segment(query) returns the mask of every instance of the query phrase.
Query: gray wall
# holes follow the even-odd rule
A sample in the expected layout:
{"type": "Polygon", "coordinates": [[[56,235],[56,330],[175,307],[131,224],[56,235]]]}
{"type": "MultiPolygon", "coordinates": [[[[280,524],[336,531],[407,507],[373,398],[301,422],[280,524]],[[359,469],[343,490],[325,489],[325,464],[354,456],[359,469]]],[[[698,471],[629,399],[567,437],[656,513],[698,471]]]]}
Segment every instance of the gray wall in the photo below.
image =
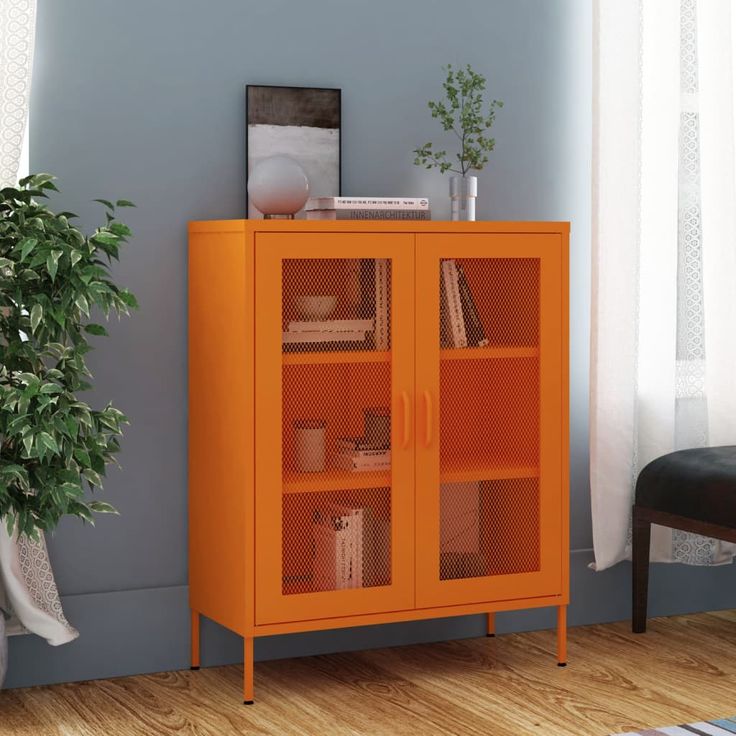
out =
{"type": "MultiPolygon", "coordinates": [[[[66,520],[48,542],[69,618],[82,630],[79,642],[54,650],[30,636],[12,641],[9,686],[182,667],[187,665],[186,548],[186,222],[192,219],[243,217],[245,209],[244,154],[244,88],[246,83],[334,86],[343,88],[343,186],[345,194],[428,194],[437,218],[447,217],[446,180],[413,166],[411,148],[437,136],[437,126],[427,113],[425,101],[438,95],[443,63],[470,63],[488,76],[490,94],[505,101],[495,131],[498,147],[480,181],[479,219],[572,220],[571,287],[571,353],[573,622],[611,620],[627,616],[629,566],[596,575],[589,570],[591,539],[587,477],[587,424],[589,297],[591,22],[589,3],[578,0],[376,0],[370,3],[345,1],[163,0],[39,0],[37,51],[31,113],[31,168],[58,174],[62,191],[55,203],[79,213],[85,226],[94,227],[101,210],[88,202],[94,197],[133,199],[139,208],[124,213],[136,236],[115,274],[140,297],[141,313],[111,326],[111,337],[91,359],[100,403],[111,397],[132,419],[121,458],[124,470],[111,472],[106,495],[120,510],[121,518],[101,518],[94,529],[66,520]]],[[[256,656],[262,658],[481,634],[482,620],[468,618],[259,640],[256,656]]],[[[730,569],[694,571],[673,567],[656,571],[652,608],[659,613],[733,605],[721,582],[735,579],[730,569]]],[[[204,660],[210,663],[238,660],[238,640],[209,625],[205,630],[204,660]]],[[[548,613],[503,615],[498,625],[506,630],[549,625],[548,613]]]]}

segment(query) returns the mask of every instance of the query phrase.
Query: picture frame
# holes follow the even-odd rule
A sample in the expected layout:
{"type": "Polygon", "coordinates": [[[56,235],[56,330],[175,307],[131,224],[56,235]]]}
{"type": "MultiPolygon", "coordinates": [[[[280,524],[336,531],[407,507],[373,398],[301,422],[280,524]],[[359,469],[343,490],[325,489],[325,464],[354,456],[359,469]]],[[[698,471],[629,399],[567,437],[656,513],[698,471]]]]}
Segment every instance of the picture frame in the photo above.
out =
{"type": "MultiPolygon", "coordinates": [[[[290,156],[302,166],[310,182],[310,196],[340,196],[342,183],[342,109],[342,92],[340,88],[269,85],[249,85],[246,90],[246,184],[252,168],[265,158],[278,154],[290,156]]],[[[260,219],[262,215],[248,198],[246,216],[251,219],[260,219]]],[[[296,218],[304,217],[303,211],[296,214],[296,218]]]]}

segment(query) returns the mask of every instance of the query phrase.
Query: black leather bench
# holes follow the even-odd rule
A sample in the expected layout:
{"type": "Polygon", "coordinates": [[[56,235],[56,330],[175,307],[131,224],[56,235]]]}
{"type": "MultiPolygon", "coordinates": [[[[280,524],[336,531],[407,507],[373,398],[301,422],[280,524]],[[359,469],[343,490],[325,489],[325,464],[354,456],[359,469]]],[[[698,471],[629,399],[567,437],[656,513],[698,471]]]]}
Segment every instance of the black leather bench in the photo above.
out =
{"type": "Polygon", "coordinates": [[[736,446],[688,449],[667,454],[649,463],[640,473],[637,480],[633,510],[633,607],[632,630],[636,633],[643,633],[646,629],[651,523],[736,543],[736,446]]]}

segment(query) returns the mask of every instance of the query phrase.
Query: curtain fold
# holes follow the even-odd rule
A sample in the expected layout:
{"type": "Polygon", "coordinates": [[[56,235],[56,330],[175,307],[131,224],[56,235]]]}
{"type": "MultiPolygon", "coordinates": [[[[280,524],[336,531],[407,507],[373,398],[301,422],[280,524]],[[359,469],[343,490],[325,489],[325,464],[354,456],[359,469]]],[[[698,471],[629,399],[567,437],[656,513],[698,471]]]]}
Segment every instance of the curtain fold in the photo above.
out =
{"type": "MultiPolygon", "coordinates": [[[[0,636],[0,670],[5,666],[4,633],[36,633],[53,645],[64,644],[79,635],[68,623],[63,612],[43,536],[37,541],[8,534],[4,518],[0,520],[0,616],[2,632],[0,636]],[[10,617],[7,626],[1,611],[10,617]]],[[[27,122],[34,48],[36,0],[0,0],[0,187],[16,183],[27,122]]]]}
{"type": "Polygon", "coordinates": [[[34,44],[36,9],[36,0],[0,0],[0,186],[8,186],[16,182],[26,126],[31,83],[34,44]]]}
{"type": "MultiPolygon", "coordinates": [[[[734,19],[730,0],[596,0],[594,13],[593,244],[591,376],[591,488],[596,569],[604,569],[631,556],[630,514],[637,472],[654,458],[678,449],[736,443],[736,181],[734,177],[734,19]]],[[[652,531],[652,560],[716,565],[731,560],[736,546],[657,526],[652,531]]]]}
{"type": "Polygon", "coordinates": [[[42,534],[36,542],[26,537],[10,536],[4,523],[0,527],[0,607],[11,614],[6,628],[8,635],[32,633],[40,636],[53,646],[70,642],[78,636],[78,632],[69,625],[63,611],[44,539],[42,534]]]}

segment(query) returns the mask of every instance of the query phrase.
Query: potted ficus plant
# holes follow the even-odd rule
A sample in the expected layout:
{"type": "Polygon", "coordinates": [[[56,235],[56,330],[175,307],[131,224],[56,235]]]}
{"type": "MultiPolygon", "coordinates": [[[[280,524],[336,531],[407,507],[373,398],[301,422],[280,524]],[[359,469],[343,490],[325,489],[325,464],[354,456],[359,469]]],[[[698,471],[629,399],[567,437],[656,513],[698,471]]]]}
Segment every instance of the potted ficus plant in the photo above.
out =
{"type": "Polygon", "coordinates": [[[107,464],[114,461],[126,416],[110,404],[98,409],[89,405],[81,394],[92,387],[85,357],[92,348],[88,337],[108,334],[94,315],[126,314],[138,305],[132,293],[115,285],[109,269],[131,232],[126,225],[116,219],[116,208],[134,206],[127,201],[96,200],[106,208],[105,224],[86,236],[71,222],[75,216],[67,212],[55,213],[41,201],[56,188],[51,175],[39,174],[21,179],[19,186],[0,189],[0,518],[10,533],[37,538],[39,532],[53,529],[64,516],[71,515],[93,523],[93,514],[114,512],[112,505],[90,498],[89,491],[100,489],[107,464]]]}
{"type": "Polygon", "coordinates": [[[477,196],[477,177],[469,172],[482,170],[495,146],[495,139],[487,135],[494,124],[497,109],[503,107],[503,102],[494,99],[486,107],[483,96],[486,86],[486,77],[473,70],[469,64],[463,69],[455,70],[449,63],[445,68],[447,75],[443,85],[446,99],[428,102],[432,117],[438,119],[444,131],[453,133],[459,142],[459,150],[453,158],[448,158],[447,150],[439,150],[430,142],[414,150],[415,158],[414,163],[429,169],[438,168],[440,173],[453,172],[450,182],[452,220],[475,220],[475,200],[477,196]]]}

